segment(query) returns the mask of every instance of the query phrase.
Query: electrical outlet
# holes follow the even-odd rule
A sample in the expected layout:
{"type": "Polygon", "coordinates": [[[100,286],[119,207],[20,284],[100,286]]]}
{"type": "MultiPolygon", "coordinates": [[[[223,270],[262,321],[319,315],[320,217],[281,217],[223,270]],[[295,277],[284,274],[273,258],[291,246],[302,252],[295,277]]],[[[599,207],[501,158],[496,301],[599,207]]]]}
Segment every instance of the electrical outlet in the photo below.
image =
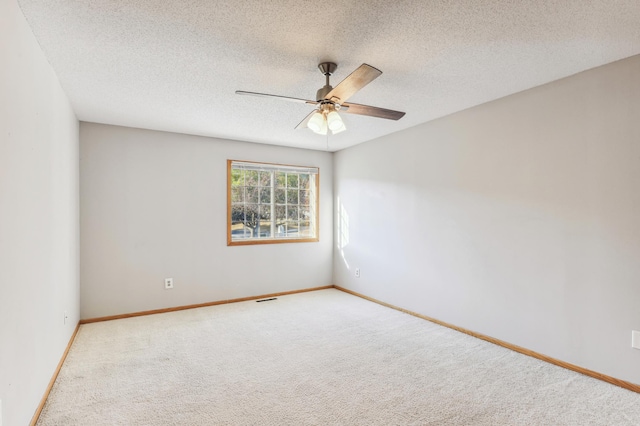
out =
{"type": "Polygon", "coordinates": [[[360,276],[360,268],[356,268],[355,271],[355,277],[359,278],[360,276]]]}
{"type": "Polygon", "coordinates": [[[173,289],[174,285],[173,284],[173,278],[165,278],[165,289],[173,289]]]}
{"type": "Polygon", "coordinates": [[[63,313],[63,324],[66,325],[68,317],[68,313],[69,312],[65,311],[63,313]]]}
{"type": "Polygon", "coordinates": [[[632,333],[632,347],[638,349],[640,349],[640,331],[637,331],[633,330],[632,333]]]}

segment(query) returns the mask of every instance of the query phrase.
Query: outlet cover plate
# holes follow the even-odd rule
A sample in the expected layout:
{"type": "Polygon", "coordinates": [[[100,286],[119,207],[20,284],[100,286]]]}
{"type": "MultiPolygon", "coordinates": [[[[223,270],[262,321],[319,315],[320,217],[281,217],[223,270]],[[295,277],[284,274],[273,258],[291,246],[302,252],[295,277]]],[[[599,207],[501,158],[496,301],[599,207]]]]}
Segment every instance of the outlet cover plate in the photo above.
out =
{"type": "Polygon", "coordinates": [[[173,278],[165,278],[165,289],[173,289],[173,278]]]}

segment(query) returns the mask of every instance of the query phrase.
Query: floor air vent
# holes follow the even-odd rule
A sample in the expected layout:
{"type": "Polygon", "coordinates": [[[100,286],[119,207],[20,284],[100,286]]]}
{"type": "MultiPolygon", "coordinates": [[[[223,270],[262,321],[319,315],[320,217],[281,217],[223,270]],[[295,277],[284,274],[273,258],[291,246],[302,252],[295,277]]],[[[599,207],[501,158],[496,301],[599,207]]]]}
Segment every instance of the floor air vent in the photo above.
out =
{"type": "Polygon", "coordinates": [[[258,300],[255,301],[257,302],[262,302],[276,300],[278,299],[275,297],[274,298],[270,298],[258,300]]]}

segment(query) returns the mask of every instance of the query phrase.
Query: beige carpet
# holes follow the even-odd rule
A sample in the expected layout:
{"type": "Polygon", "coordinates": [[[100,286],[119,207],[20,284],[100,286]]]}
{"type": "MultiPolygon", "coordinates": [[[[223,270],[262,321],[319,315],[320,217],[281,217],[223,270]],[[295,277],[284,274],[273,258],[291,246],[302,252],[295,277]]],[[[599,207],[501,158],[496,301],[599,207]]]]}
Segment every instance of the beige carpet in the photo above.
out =
{"type": "Polygon", "coordinates": [[[640,425],[640,395],[534,359],[332,289],[281,297],[272,302],[247,302],[85,325],[81,327],[37,425],[450,425],[640,425]]]}

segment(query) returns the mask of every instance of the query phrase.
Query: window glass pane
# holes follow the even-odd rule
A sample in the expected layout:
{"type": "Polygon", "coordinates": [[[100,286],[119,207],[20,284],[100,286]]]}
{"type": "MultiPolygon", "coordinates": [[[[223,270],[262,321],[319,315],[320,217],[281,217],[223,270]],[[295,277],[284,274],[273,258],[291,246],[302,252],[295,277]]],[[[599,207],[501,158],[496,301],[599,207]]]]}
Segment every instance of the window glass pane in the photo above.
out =
{"type": "Polygon", "coordinates": [[[287,206],[287,219],[290,220],[298,220],[298,207],[296,206],[287,206]]]}
{"type": "Polygon", "coordinates": [[[309,174],[300,174],[299,177],[299,187],[302,188],[308,188],[309,184],[309,174]]]}
{"type": "Polygon", "coordinates": [[[298,236],[299,221],[287,221],[286,232],[288,237],[295,236],[293,237],[298,236]]]}
{"type": "Polygon", "coordinates": [[[270,206],[260,206],[259,209],[260,214],[259,217],[260,219],[256,226],[260,226],[255,230],[254,236],[260,238],[270,238],[271,236],[270,206]]]}
{"type": "Polygon", "coordinates": [[[284,206],[276,206],[275,209],[275,222],[276,226],[278,226],[283,225],[286,220],[286,207],[284,206]]]}
{"type": "Polygon", "coordinates": [[[276,172],[276,186],[279,187],[285,187],[286,185],[286,173],[284,172],[276,172]]]}
{"type": "Polygon", "coordinates": [[[306,190],[301,190],[299,193],[299,204],[301,205],[308,206],[310,203],[310,191],[306,190]]]}
{"type": "Polygon", "coordinates": [[[312,235],[313,235],[313,230],[311,229],[311,225],[309,221],[300,221],[299,226],[299,231],[298,233],[300,237],[308,237],[312,235]]]}
{"type": "Polygon", "coordinates": [[[260,231],[256,231],[256,237],[261,238],[270,238],[272,237],[271,232],[271,227],[269,226],[261,226],[259,230],[260,231]]]}
{"type": "Polygon", "coordinates": [[[266,187],[270,187],[271,183],[271,178],[272,172],[268,172],[263,171],[259,172],[259,182],[260,186],[266,187]]]}
{"type": "Polygon", "coordinates": [[[278,204],[285,204],[286,200],[286,190],[284,189],[279,188],[275,189],[275,203],[278,204]]]}
{"type": "Polygon", "coordinates": [[[232,185],[233,186],[243,186],[244,184],[244,171],[239,169],[232,169],[231,173],[232,185]]]}
{"type": "Polygon", "coordinates": [[[298,190],[296,189],[288,189],[287,192],[287,204],[298,204],[298,190]]]}
{"type": "Polygon", "coordinates": [[[260,238],[270,238],[272,237],[271,232],[271,228],[270,223],[266,222],[265,222],[261,224],[259,235],[260,238]]]}
{"type": "Polygon", "coordinates": [[[232,223],[231,234],[233,239],[235,240],[249,238],[251,237],[251,230],[245,227],[243,223],[239,223],[235,222],[236,223],[232,223]]]}
{"type": "Polygon", "coordinates": [[[287,176],[287,184],[288,188],[298,188],[298,180],[299,180],[298,176],[299,176],[297,173],[293,174],[292,173],[288,173],[287,176]]]}
{"type": "Polygon", "coordinates": [[[245,225],[245,207],[242,205],[236,205],[232,207],[232,218],[231,233],[232,239],[250,238],[251,234],[250,230],[245,225]]]}
{"type": "Polygon", "coordinates": [[[308,221],[312,220],[312,211],[309,206],[305,206],[303,207],[299,207],[299,216],[300,220],[303,220],[308,221]]]}
{"type": "Polygon", "coordinates": [[[245,171],[245,185],[248,186],[257,186],[258,184],[258,171],[252,170],[249,170],[245,171]]]}
{"type": "Polygon", "coordinates": [[[270,204],[271,202],[271,188],[260,188],[260,203],[263,204],[270,204]]]}
{"type": "Polygon", "coordinates": [[[242,187],[232,187],[231,192],[232,190],[232,194],[231,199],[232,203],[240,203],[244,202],[244,188],[242,187]]]}
{"type": "Polygon", "coordinates": [[[266,221],[267,225],[270,226],[271,210],[271,206],[269,205],[260,205],[259,208],[260,218],[262,221],[266,221]]]}
{"type": "Polygon", "coordinates": [[[233,205],[232,208],[232,222],[244,222],[244,206],[242,205],[233,205]]]}
{"type": "Polygon", "coordinates": [[[255,204],[246,204],[244,207],[244,218],[243,222],[245,227],[250,229],[254,235],[258,225],[259,219],[259,206],[255,204]]]}
{"type": "Polygon", "coordinates": [[[248,203],[258,203],[258,197],[259,193],[257,188],[250,187],[246,187],[245,190],[245,201],[248,203]]]}

